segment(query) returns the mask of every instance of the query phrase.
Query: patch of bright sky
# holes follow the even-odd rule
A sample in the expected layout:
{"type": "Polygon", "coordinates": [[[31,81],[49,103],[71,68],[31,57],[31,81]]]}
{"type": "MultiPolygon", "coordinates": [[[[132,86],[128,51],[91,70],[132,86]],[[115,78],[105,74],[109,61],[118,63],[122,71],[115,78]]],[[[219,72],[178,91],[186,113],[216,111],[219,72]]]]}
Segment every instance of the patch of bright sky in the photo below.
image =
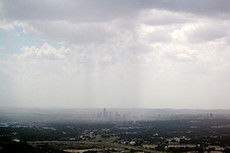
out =
{"type": "Polygon", "coordinates": [[[169,29],[170,33],[172,33],[176,30],[181,30],[182,28],[182,26],[177,25],[179,26],[174,26],[174,27],[169,29]]]}
{"type": "Polygon", "coordinates": [[[0,29],[0,59],[5,59],[10,56],[14,54],[18,54],[21,52],[21,48],[24,46],[36,46],[34,47],[39,48],[45,43],[47,43],[57,49],[63,47],[67,48],[72,49],[72,46],[70,45],[65,44],[61,44],[51,41],[33,37],[27,35],[23,32],[23,28],[20,26],[14,26],[14,29],[12,30],[6,30],[0,29]]]}

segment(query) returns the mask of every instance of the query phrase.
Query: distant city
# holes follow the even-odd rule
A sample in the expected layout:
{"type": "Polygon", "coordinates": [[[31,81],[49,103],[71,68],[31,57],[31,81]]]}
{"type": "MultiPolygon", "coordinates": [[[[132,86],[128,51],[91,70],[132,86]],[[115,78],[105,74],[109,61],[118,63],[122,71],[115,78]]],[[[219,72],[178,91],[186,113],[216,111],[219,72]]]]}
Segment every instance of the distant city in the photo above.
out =
{"type": "Polygon", "coordinates": [[[215,118],[228,118],[230,114],[230,110],[219,109],[215,110],[189,109],[142,109],[138,108],[134,109],[117,109],[113,108],[91,109],[54,109],[56,108],[51,109],[45,108],[47,109],[37,108],[4,108],[0,108],[0,110],[2,120],[5,116],[9,119],[29,120],[36,121],[41,119],[44,121],[55,120],[59,121],[59,120],[88,121],[120,121],[143,120],[162,120],[183,119],[187,119],[194,118],[203,119],[212,117],[215,118]],[[11,112],[11,115],[7,114],[11,112]]]}
{"type": "Polygon", "coordinates": [[[0,150],[3,152],[56,152],[68,153],[79,152],[152,152],[230,152],[230,110],[202,110],[146,109],[109,109],[105,108],[101,109],[49,109],[5,108],[0,110],[0,150]]]}

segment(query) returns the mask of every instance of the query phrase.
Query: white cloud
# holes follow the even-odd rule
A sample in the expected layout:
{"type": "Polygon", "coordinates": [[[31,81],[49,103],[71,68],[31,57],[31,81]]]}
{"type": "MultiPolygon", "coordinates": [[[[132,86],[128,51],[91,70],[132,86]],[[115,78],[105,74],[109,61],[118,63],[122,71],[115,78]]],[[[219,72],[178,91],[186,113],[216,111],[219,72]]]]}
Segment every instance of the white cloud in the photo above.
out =
{"type": "Polygon", "coordinates": [[[63,48],[57,49],[53,47],[46,43],[42,45],[41,48],[36,48],[35,46],[27,47],[25,46],[21,48],[22,54],[16,55],[14,55],[15,58],[20,59],[40,59],[57,60],[67,60],[70,56],[71,58],[72,51],[69,49],[63,48]]]}
{"type": "Polygon", "coordinates": [[[145,25],[141,25],[139,29],[137,30],[137,34],[139,37],[139,41],[143,42],[147,42],[146,41],[151,44],[156,43],[167,43],[172,41],[173,40],[171,35],[170,32],[170,28],[168,27],[152,26],[145,25]]]}
{"type": "Polygon", "coordinates": [[[8,21],[4,19],[0,21],[0,29],[7,31],[14,30],[14,27],[17,26],[21,26],[22,24],[16,21],[12,22],[8,22],[8,21]]]}
{"type": "Polygon", "coordinates": [[[183,60],[181,61],[185,60],[192,61],[195,60],[190,56],[186,54],[177,54],[176,57],[178,60],[183,60]]]}
{"type": "Polygon", "coordinates": [[[15,27],[11,24],[4,24],[0,23],[0,29],[7,30],[7,31],[15,29],[13,28],[15,27]]]}

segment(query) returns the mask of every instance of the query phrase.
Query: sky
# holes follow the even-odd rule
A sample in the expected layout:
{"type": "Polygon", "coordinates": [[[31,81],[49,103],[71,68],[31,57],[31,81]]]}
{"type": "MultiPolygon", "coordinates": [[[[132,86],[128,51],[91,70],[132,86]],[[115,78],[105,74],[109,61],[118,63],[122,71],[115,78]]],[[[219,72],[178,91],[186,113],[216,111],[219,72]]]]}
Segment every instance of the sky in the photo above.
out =
{"type": "Polygon", "coordinates": [[[156,108],[199,109],[230,109],[230,0],[224,0],[114,0],[10,0],[0,0],[0,106],[9,107],[76,108],[156,108]]]}

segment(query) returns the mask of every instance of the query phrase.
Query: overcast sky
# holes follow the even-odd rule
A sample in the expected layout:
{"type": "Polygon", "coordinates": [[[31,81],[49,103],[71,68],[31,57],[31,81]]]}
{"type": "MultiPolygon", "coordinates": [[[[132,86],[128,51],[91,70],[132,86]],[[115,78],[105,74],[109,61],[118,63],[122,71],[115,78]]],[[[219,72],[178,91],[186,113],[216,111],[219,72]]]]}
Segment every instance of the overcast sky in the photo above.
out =
{"type": "Polygon", "coordinates": [[[186,108],[213,109],[217,108],[230,109],[230,0],[224,0],[91,0],[0,0],[0,106],[29,107],[91,108],[186,108]]]}

